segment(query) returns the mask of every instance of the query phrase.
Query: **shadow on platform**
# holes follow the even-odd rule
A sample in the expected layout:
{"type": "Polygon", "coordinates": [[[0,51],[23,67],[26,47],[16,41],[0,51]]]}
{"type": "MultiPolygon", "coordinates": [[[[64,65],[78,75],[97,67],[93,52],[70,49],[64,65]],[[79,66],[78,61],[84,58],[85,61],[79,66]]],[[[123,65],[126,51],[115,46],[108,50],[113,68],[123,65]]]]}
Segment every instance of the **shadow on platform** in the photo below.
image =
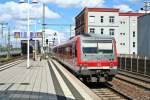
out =
{"type": "Polygon", "coordinates": [[[0,91],[0,100],[74,100],[70,98],[68,98],[64,96],[53,94],[44,93],[40,92],[25,91],[17,91],[13,90],[15,91],[11,91],[7,90],[9,91],[0,91]]]}

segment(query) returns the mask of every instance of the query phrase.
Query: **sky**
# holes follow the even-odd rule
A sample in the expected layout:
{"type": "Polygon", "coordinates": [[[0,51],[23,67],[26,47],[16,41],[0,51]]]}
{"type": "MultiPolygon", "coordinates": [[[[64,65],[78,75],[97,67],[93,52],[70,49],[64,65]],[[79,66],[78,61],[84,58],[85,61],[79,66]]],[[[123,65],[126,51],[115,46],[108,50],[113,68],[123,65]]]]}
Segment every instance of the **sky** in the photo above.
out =
{"type": "MultiPolygon", "coordinates": [[[[45,18],[46,16],[46,23],[49,24],[60,24],[58,25],[50,25],[46,26],[46,33],[48,34],[52,34],[56,32],[59,34],[61,41],[67,40],[70,37],[70,24],[74,25],[75,24],[75,16],[79,14],[81,10],[85,7],[91,7],[114,8],[119,8],[121,12],[122,10],[123,12],[132,11],[138,11],[142,6],[143,8],[143,2],[146,0],[38,0],[38,3],[36,4],[31,4],[31,0],[29,5],[26,3],[18,3],[21,1],[19,0],[0,0],[0,23],[8,23],[8,24],[4,30],[4,36],[2,37],[1,33],[0,36],[0,44],[6,44],[7,36],[8,31],[7,28],[9,25],[11,32],[11,37],[13,37],[13,32],[16,31],[27,31],[27,16],[28,8],[29,6],[30,18],[30,30],[33,31],[41,31],[42,15],[42,4],[45,3],[46,5],[45,9],[46,13],[45,18]]],[[[11,39],[11,40],[14,44],[19,42],[16,39],[12,38],[11,39]]],[[[74,26],[72,26],[71,28],[73,31],[74,27],[74,26]]],[[[2,29],[0,25],[0,27],[0,32],[2,29]]],[[[24,1],[27,2],[27,0],[24,1]]],[[[34,1],[36,0],[32,0],[34,1]]]]}

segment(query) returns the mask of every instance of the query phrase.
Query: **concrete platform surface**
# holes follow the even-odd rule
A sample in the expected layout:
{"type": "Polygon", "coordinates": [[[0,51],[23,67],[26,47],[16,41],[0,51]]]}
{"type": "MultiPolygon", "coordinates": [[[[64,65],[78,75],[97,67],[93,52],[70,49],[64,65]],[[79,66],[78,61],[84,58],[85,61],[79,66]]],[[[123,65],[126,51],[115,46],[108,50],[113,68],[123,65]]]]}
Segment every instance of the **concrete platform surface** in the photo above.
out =
{"type": "Polygon", "coordinates": [[[82,87],[83,86],[80,84],[81,86],[77,86],[77,84],[73,84],[73,81],[70,81],[71,76],[68,73],[69,77],[65,77],[67,76],[63,73],[62,69],[60,70],[61,67],[56,67],[56,65],[60,65],[55,61],[49,60],[50,61],[44,60],[40,61],[38,60],[36,61],[30,60],[30,65],[31,65],[29,69],[26,68],[26,61],[23,62],[15,66],[2,71],[0,71],[0,100],[98,100],[98,98],[93,95],[89,95],[90,91],[89,93],[86,93],[82,87]],[[80,93],[79,91],[83,92],[85,93],[80,93]]]}

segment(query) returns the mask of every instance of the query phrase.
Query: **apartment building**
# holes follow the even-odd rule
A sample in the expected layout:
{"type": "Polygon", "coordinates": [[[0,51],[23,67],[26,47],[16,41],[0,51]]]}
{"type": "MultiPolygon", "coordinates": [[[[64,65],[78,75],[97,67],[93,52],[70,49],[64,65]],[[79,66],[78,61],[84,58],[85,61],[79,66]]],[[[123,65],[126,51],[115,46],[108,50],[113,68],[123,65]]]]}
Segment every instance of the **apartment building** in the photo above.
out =
{"type": "Polygon", "coordinates": [[[143,15],[143,13],[127,12],[120,12],[120,10],[119,9],[111,8],[86,8],[77,15],[75,19],[76,21],[76,25],[75,32],[76,30],[76,35],[85,34],[96,34],[100,36],[111,36],[115,38],[116,40],[117,49],[119,54],[137,54],[137,17],[143,15]]]}

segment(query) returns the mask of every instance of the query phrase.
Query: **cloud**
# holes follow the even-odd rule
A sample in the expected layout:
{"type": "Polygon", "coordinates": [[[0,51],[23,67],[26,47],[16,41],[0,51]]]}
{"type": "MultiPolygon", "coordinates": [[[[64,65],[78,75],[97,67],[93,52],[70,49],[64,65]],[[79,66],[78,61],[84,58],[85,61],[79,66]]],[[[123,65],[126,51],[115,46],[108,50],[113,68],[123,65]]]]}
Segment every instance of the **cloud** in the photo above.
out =
{"type": "Polygon", "coordinates": [[[113,0],[113,2],[118,4],[119,2],[119,4],[122,3],[136,3],[143,2],[143,0],[113,0]]]}
{"type": "Polygon", "coordinates": [[[119,10],[124,12],[133,11],[133,9],[129,7],[129,6],[125,4],[120,4],[122,5],[116,5],[112,7],[117,8],[121,9],[119,10]]]}
{"type": "MultiPolygon", "coordinates": [[[[50,29],[45,29],[45,35],[46,39],[49,39],[49,41],[53,41],[52,40],[54,37],[57,41],[55,42],[59,43],[66,42],[64,41],[68,40],[68,38],[67,33],[66,35],[64,31],[64,33],[56,30],[50,29]],[[55,33],[58,35],[54,36],[54,34],[55,33]]],[[[43,30],[39,30],[39,32],[41,31],[43,30]]]]}
{"type": "MultiPolygon", "coordinates": [[[[0,10],[0,14],[1,14],[0,18],[0,22],[6,21],[8,22],[15,19],[16,20],[21,19],[25,19],[27,18],[28,6],[30,10],[30,18],[41,18],[42,16],[42,5],[38,4],[34,5],[36,4],[31,4],[33,5],[29,4],[29,5],[27,3],[23,3],[21,4],[11,1],[12,2],[7,2],[4,4],[0,4],[1,9],[0,10]]],[[[44,17],[49,18],[60,18],[61,16],[57,13],[51,10],[47,7],[45,7],[46,16],[44,17]]]]}
{"type": "Polygon", "coordinates": [[[143,0],[128,0],[126,1],[137,3],[143,0]]]}
{"type": "Polygon", "coordinates": [[[104,3],[104,0],[87,0],[89,1],[85,0],[82,0],[81,2],[81,6],[86,7],[84,6],[89,7],[102,7],[104,3]]]}
{"type": "MultiPolygon", "coordinates": [[[[69,7],[99,7],[103,6],[105,0],[45,0],[44,2],[48,3],[52,3],[57,5],[61,7],[66,7],[64,8],[69,7]]],[[[43,2],[43,0],[39,0],[42,2],[43,2]]]]}

